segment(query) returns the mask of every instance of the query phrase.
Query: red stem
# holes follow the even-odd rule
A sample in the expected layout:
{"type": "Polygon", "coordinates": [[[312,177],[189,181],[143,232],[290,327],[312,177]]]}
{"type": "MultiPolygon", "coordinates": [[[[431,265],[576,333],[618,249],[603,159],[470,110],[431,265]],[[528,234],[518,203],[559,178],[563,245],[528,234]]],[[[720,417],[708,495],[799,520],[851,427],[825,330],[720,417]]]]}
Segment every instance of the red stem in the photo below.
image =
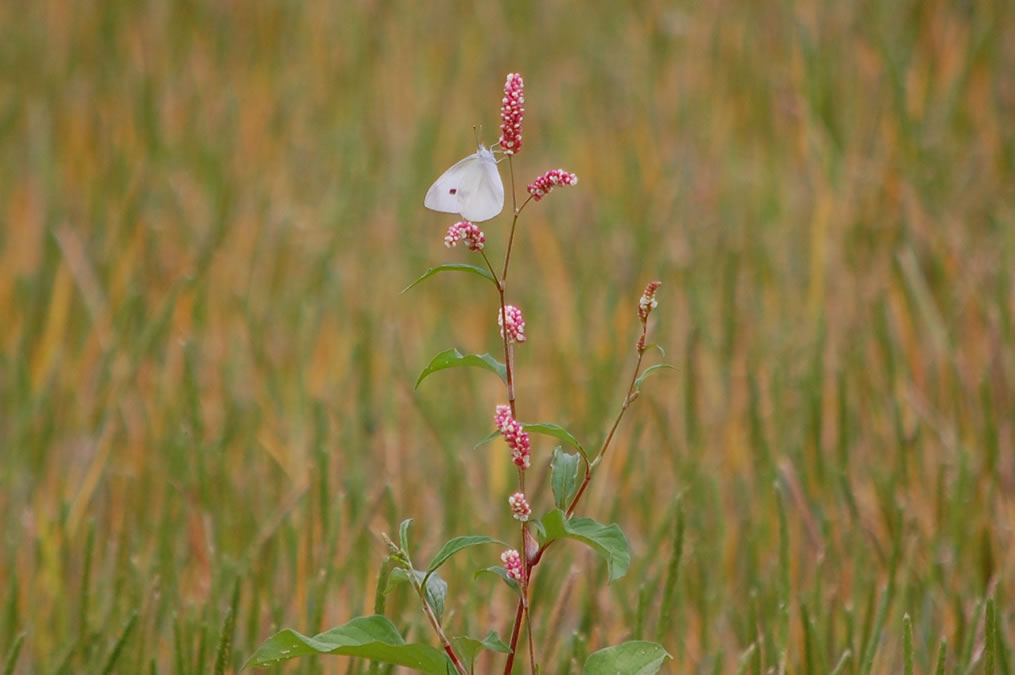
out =
{"type": "MultiPolygon", "coordinates": [[[[638,350],[638,359],[623,403],[616,419],[596,458],[596,462],[604,456],[618,429],[620,422],[631,403],[635,385],[643,361],[644,347],[638,350]]],[[[519,599],[515,619],[509,644],[511,651],[507,658],[504,675],[510,675],[513,666],[515,652],[520,634],[522,618],[527,609],[526,595],[522,595],[519,599]]],[[[585,476],[582,483],[567,510],[567,517],[571,517],[580,499],[584,493],[592,477],[592,464],[586,463],[585,476]]],[[[525,574],[524,578],[528,583],[533,569],[540,561],[544,553],[553,542],[553,540],[542,545],[531,559],[525,563],[525,574]]],[[[641,337],[638,344],[643,345],[647,330],[647,323],[643,323],[641,337]]]]}
{"type": "MultiPolygon", "coordinates": [[[[592,465],[586,463],[586,469],[583,481],[566,512],[567,517],[571,517],[590,481],[592,476],[593,465],[598,463],[605,455],[612,440],[626,411],[631,404],[637,378],[639,374],[644,355],[644,346],[638,349],[638,356],[635,368],[623,403],[617,417],[592,465]]],[[[647,322],[643,322],[641,337],[638,344],[643,345],[647,330],[647,322]]]]}
{"type": "MultiPolygon", "coordinates": [[[[511,652],[507,659],[505,673],[509,675],[512,669],[523,616],[529,621],[528,642],[531,669],[534,673],[536,666],[528,603],[529,577],[531,570],[535,563],[528,560],[525,542],[525,524],[522,522],[520,554],[524,571],[519,602],[512,631],[511,644],[511,652]]],[[[512,204],[514,213],[501,277],[497,280],[502,324],[506,324],[506,306],[505,293],[507,276],[517,222],[522,210],[534,199],[530,194],[521,206],[517,206],[512,156],[508,154],[508,161],[511,184],[512,204]]],[[[513,351],[509,342],[505,325],[502,331],[503,335],[508,396],[512,417],[517,419],[514,379],[513,351]]],[[[524,469],[518,468],[518,491],[524,493],[524,469]]],[[[497,277],[484,253],[484,257],[492,274],[497,277]]]]}

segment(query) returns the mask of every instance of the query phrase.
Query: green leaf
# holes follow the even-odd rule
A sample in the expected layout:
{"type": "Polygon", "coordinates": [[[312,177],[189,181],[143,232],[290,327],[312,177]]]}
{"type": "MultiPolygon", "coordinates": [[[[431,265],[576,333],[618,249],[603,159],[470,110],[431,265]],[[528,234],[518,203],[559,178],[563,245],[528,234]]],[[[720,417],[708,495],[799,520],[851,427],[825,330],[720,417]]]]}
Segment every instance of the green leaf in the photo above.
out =
{"type": "MultiPolygon", "coordinates": [[[[551,423],[522,423],[523,429],[530,432],[550,436],[562,441],[572,447],[578,450],[580,454],[588,460],[587,454],[578,440],[569,432],[561,426],[551,423]]],[[[478,442],[473,448],[477,448],[493,440],[499,436],[500,432],[495,430],[478,442]]]]}
{"type": "Polygon", "coordinates": [[[428,567],[426,572],[430,573],[436,570],[455,554],[460,551],[470,547],[490,543],[506,544],[498,540],[487,536],[477,535],[463,536],[456,537],[448,541],[436,555],[428,567]]]}
{"type": "Polygon", "coordinates": [[[463,355],[458,350],[453,348],[436,355],[418,377],[415,385],[416,389],[426,377],[435,372],[449,368],[469,366],[482,368],[495,373],[506,382],[506,366],[488,353],[477,355],[473,354],[463,355]]]}
{"type": "Polygon", "coordinates": [[[479,570],[475,573],[474,578],[478,578],[482,575],[489,574],[500,577],[512,590],[516,592],[520,591],[520,587],[517,581],[509,576],[506,569],[500,566],[494,566],[479,570]]]}
{"type": "Polygon", "coordinates": [[[473,449],[477,449],[483,445],[495,439],[501,435],[499,430],[495,430],[489,434],[481,440],[475,445],[473,449]]]}
{"type": "MultiPolygon", "coordinates": [[[[427,602],[433,610],[438,620],[442,620],[448,588],[448,584],[438,575],[434,573],[430,573],[423,576],[426,585],[424,591],[427,602]]],[[[423,573],[417,569],[416,574],[418,580],[423,573]]]]}
{"type": "Polygon", "coordinates": [[[547,539],[546,530],[541,521],[537,519],[529,521],[530,530],[535,530],[534,535],[541,546],[547,539]]]}
{"type": "Polygon", "coordinates": [[[508,654],[512,651],[510,647],[500,639],[498,635],[494,630],[490,630],[488,634],[482,642],[483,646],[487,649],[495,652],[508,654]]]}
{"type": "Polygon", "coordinates": [[[665,356],[665,351],[663,347],[655,343],[649,343],[651,344],[646,344],[644,348],[645,350],[654,349],[658,350],[662,356],[665,356]]]}
{"type": "Polygon", "coordinates": [[[399,534],[400,532],[400,544],[403,555],[407,556],[409,555],[408,534],[408,529],[412,522],[412,519],[405,519],[400,525],[399,534]]]}
{"type": "Polygon", "coordinates": [[[449,271],[459,271],[472,273],[489,281],[496,286],[497,282],[491,273],[487,269],[469,264],[454,263],[444,264],[429,269],[422,275],[401,291],[402,294],[406,292],[437,273],[449,271]]]}
{"type": "Polygon", "coordinates": [[[571,454],[563,452],[559,446],[554,450],[551,462],[551,484],[556,506],[563,511],[567,508],[577,488],[578,482],[577,475],[580,458],[578,454],[571,454]]]}
{"type": "Polygon", "coordinates": [[[620,673],[627,675],[653,675],[658,672],[666,659],[672,659],[671,655],[659,644],[647,641],[631,641],[616,646],[603,649],[590,654],[586,660],[583,671],[584,675],[616,675],[620,673]]]}
{"type": "Polygon", "coordinates": [[[461,656],[469,663],[471,672],[471,667],[476,657],[483,648],[492,651],[500,653],[511,653],[511,648],[501,640],[495,631],[491,630],[482,641],[466,636],[455,637],[451,640],[457,654],[461,656]]]}
{"type": "Polygon", "coordinates": [[[541,520],[545,528],[547,540],[566,538],[583,542],[598,552],[607,561],[609,582],[623,577],[627,572],[630,562],[630,554],[627,539],[617,524],[604,525],[592,519],[576,517],[567,519],[563,511],[555,508],[541,520]]]}
{"type": "MultiPolygon", "coordinates": [[[[432,608],[438,619],[442,618],[448,587],[447,583],[438,575],[420,570],[412,570],[412,577],[416,586],[426,583],[424,594],[428,605],[432,608]]],[[[390,575],[383,593],[388,594],[396,587],[402,583],[410,582],[410,571],[404,568],[395,568],[390,575]]]]}
{"type": "Polygon", "coordinates": [[[375,615],[367,617],[357,617],[343,625],[312,637],[305,636],[290,629],[284,629],[266,640],[246,662],[242,668],[271,666],[296,657],[315,654],[333,654],[351,656],[408,667],[424,673],[435,675],[445,675],[450,664],[445,654],[436,648],[423,644],[407,644],[392,623],[384,616],[375,615]]]}
{"type": "Polygon", "coordinates": [[[641,385],[650,374],[661,369],[675,369],[675,367],[669,364],[656,364],[646,369],[634,382],[634,391],[636,392],[640,391],[641,385]]]}
{"type": "Polygon", "coordinates": [[[558,425],[550,423],[523,423],[522,425],[525,430],[534,433],[551,436],[566,443],[578,450],[581,455],[587,459],[587,455],[584,449],[578,441],[572,434],[562,427],[558,425]]]}

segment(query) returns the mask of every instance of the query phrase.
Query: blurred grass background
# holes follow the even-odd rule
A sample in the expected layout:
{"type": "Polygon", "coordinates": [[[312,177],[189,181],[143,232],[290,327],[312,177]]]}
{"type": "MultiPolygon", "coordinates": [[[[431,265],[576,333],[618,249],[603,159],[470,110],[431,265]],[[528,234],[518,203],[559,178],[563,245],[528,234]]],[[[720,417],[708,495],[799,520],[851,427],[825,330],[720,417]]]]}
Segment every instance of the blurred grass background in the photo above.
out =
{"type": "MultiPolygon", "coordinates": [[[[438,173],[474,149],[473,124],[493,143],[504,75],[517,69],[527,80],[525,147],[514,163],[519,185],[558,165],[579,174],[581,183],[525,210],[508,295],[526,311],[528,340],[518,356],[520,416],[565,425],[592,447],[602,439],[633,364],[636,301],[647,280],[663,280],[651,331],[678,370],[648,381],[584,507],[584,514],[623,526],[635,555],[630,575],[607,587],[602,564],[576,546],[555,551],[538,569],[533,603],[544,672],[575,672],[582,654],[632,637],[659,638],[675,657],[668,672],[733,672],[751,644],[745,672],[763,672],[784,660],[791,673],[829,672],[849,649],[842,673],[901,671],[903,612],[911,613],[917,670],[931,670],[941,636],[949,641],[948,673],[985,669],[984,599],[997,597],[995,672],[1012,673],[1015,490],[1015,287],[1010,269],[1015,258],[1015,7],[1007,1],[576,3],[47,1],[0,3],[0,524],[0,653],[27,632],[16,672],[208,672],[230,607],[236,618],[230,669],[280,625],[310,634],[372,610],[383,533],[410,516],[420,561],[458,533],[514,533],[504,501],[515,480],[500,446],[475,449],[504,393],[489,373],[448,371],[411,390],[415,375],[437,350],[497,351],[495,298],[477,279],[442,276],[402,296],[398,291],[433,263],[468,258],[441,245],[450,218],[423,210],[422,195],[438,173]],[[686,523],[679,562],[674,517],[678,495],[686,523]],[[670,567],[678,570],[668,611],[660,600],[670,567]]],[[[491,548],[451,563],[448,633],[508,633],[514,607],[505,590],[470,572],[498,562],[491,548]]],[[[386,612],[413,640],[433,640],[413,600],[399,590],[386,612]]],[[[285,672],[361,672],[362,665],[336,658],[292,664],[285,672]]],[[[502,256],[508,218],[484,225],[492,255],[502,256]]],[[[541,481],[552,446],[543,438],[531,482],[541,481]]],[[[552,503],[545,488],[533,495],[537,513],[552,503]]]]}

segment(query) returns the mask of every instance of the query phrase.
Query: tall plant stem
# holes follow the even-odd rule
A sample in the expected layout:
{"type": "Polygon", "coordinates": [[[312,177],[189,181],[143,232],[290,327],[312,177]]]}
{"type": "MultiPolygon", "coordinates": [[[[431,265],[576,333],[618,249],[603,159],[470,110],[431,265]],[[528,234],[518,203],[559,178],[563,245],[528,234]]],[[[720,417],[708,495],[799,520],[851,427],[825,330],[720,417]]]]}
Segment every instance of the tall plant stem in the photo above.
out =
{"type": "Polygon", "coordinates": [[[632,402],[637,379],[640,373],[645,351],[644,345],[647,328],[647,321],[643,321],[637,360],[624,400],[616,418],[600,450],[591,464],[586,464],[585,474],[582,483],[571,502],[566,512],[567,518],[572,516],[591,479],[595,467],[604,457],[627,410],[632,402]]]}
{"type": "MultiPolygon", "coordinates": [[[[590,464],[586,464],[585,476],[581,485],[566,511],[567,517],[571,517],[588,485],[592,477],[593,469],[605,454],[614,438],[620,423],[626,411],[634,399],[633,395],[637,378],[640,373],[644,355],[644,347],[638,349],[638,358],[621,408],[595,460],[590,464]]],[[[522,619],[528,614],[527,597],[527,582],[526,587],[519,599],[509,644],[511,651],[507,658],[504,675],[510,675],[514,661],[514,656],[520,634],[522,619]]],[[[528,583],[533,569],[541,559],[543,554],[554,541],[550,541],[542,545],[531,559],[524,561],[524,578],[528,583]]],[[[641,336],[638,344],[643,345],[647,330],[647,322],[643,322],[641,336]]]]}
{"type": "Polygon", "coordinates": [[[453,646],[441,627],[440,623],[426,599],[421,585],[416,588],[422,602],[425,614],[432,627],[437,634],[441,642],[445,652],[455,667],[459,675],[469,675],[468,671],[462,663],[454,650],[453,646]]]}
{"type": "MultiPolygon", "coordinates": [[[[412,585],[420,599],[424,613],[443,646],[444,651],[452,662],[459,675],[470,675],[456,653],[452,644],[444,632],[440,622],[427,600],[423,585],[412,576],[413,581],[412,585]]],[[[407,551],[400,550],[385,537],[389,548],[399,551],[404,557],[409,570],[414,570],[413,565],[407,551]]]]}

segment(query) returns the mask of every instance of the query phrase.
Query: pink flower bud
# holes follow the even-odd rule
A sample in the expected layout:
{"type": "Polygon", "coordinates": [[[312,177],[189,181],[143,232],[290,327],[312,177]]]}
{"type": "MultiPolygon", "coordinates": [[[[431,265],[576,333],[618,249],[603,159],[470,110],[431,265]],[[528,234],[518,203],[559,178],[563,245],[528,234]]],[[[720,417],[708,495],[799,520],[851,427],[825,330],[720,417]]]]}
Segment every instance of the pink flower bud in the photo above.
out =
{"type": "Polygon", "coordinates": [[[485,235],[479,227],[468,221],[461,221],[450,226],[444,239],[446,247],[450,248],[456,246],[458,242],[464,240],[466,247],[473,251],[478,251],[484,248],[485,240],[485,235]]]}
{"type": "Polygon", "coordinates": [[[524,112],[524,84],[520,73],[509,73],[506,79],[501,109],[501,134],[498,144],[506,154],[512,155],[520,151],[522,144],[522,123],[524,112]]]}
{"type": "Polygon", "coordinates": [[[514,518],[520,521],[524,522],[528,520],[531,513],[531,509],[523,492],[517,492],[509,497],[508,502],[511,508],[514,518]]]}
{"type": "Polygon", "coordinates": [[[537,202],[545,196],[555,187],[560,186],[570,186],[575,185],[578,181],[577,176],[562,169],[553,169],[538,177],[533,183],[528,185],[527,190],[537,202]]]}
{"type": "Polygon", "coordinates": [[[509,577],[520,583],[523,577],[522,563],[521,558],[517,550],[513,549],[507,549],[500,556],[509,577]]]}
{"type": "Polygon", "coordinates": [[[512,459],[516,466],[524,470],[530,467],[531,461],[531,444],[529,436],[520,423],[512,417],[510,407],[506,405],[497,405],[494,420],[496,425],[512,452],[512,459]]]}
{"type": "Polygon", "coordinates": [[[520,309],[512,305],[505,305],[502,312],[498,312],[498,324],[501,328],[501,337],[504,338],[506,328],[508,340],[512,342],[526,342],[526,337],[524,333],[525,323],[520,309]]]}
{"type": "Polygon", "coordinates": [[[661,281],[652,281],[646,287],[643,294],[639,300],[638,315],[642,322],[646,321],[651,310],[657,307],[658,303],[654,296],[657,289],[661,284],[661,281]]]}

